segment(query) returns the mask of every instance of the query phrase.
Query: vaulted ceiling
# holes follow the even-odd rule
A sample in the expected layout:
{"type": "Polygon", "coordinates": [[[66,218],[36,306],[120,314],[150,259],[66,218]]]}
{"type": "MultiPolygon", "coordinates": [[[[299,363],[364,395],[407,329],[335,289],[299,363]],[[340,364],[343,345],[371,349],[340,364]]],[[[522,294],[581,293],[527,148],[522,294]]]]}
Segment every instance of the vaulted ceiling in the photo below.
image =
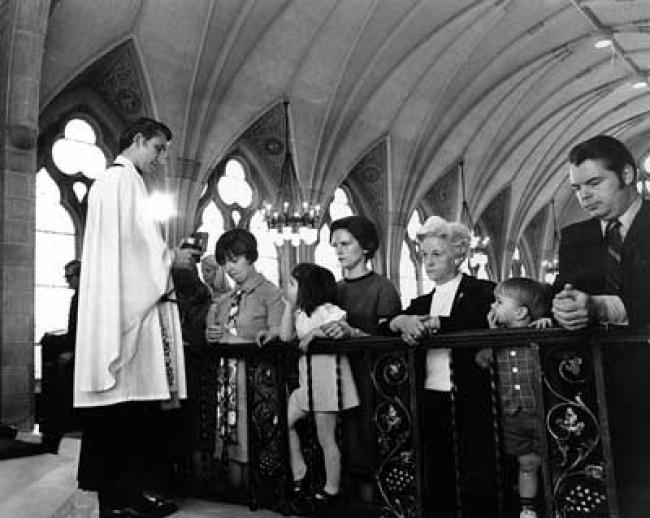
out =
{"type": "Polygon", "coordinates": [[[495,220],[493,200],[502,200],[497,218],[511,240],[519,238],[553,198],[561,222],[580,217],[566,183],[566,154],[574,143],[604,131],[626,141],[638,157],[648,150],[650,90],[631,86],[650,69],[650,2],[643,0],[94,0],[61,0],[54,3],[48,30],[41,86],[42,110],[84,73],[94,75],[99,90],[106,81],[122,81],[130,74],[115,68],[105,78],[91,67],[116,52],[130,52],[141,94],[125,86],[110,102],[121,104],[123,110],[148,111],[173,127],[176,158],[196,161],[195,178],[204,180],[242,134],[283,98],[290,101],[293,146],[299,180],[307,197],[325,198],[379,142],[386,142],[389,175],[388,202],[406,214],[431,196],[431,189],[464,157],[468,201],[475,218],[485,213],[495,220]],[[610,34],[614,45],[601,50],[594,47],[596,34],[610,34]]]}

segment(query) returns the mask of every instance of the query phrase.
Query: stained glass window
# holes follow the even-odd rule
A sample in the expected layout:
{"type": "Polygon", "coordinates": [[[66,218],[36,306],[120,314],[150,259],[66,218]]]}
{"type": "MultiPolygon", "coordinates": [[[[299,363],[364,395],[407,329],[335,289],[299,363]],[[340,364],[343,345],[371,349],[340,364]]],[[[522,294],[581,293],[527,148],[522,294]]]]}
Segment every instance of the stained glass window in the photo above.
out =
{"type": "Polygon", "coordinates": [[[329,213],[331,221],[334,221],[354,214],[350,204],[348,196],[344,190],[338,187],[335,191],[333,199],[330,204],[329,209],[329,213]]]}
{"type": "Polygon", "coordinates": [[[82,119],[71,119],[66,125],[63,137],[56,140],[53,145],[51,151],[54,162],[58,169],[65,174],[71,175],[82,173],[87,177],[93,179],[106,169],[106,158],[103,152],[96,144],[96,135],[90,124],[82,119]]]}
{"type": "Polygon", "coordinates": [[[199,232],[208,232],[208,240],[205,255],[213,255],[215,251],[216,243],[218,239],[224,231],[224,220],[222,215],[214,201],[210,201],[202,211],[201,224],[198,229],[199,232]]]}
{"type": "Polygon", "coordinates": [[[247,180],[244,167],[239,159],[232,158],[227,161],[224,173],[217,182],[217,188],[219,195],[226,205],[232,205],[237,204],[243,208],[249,208],[252,202],[252,190],[247,180]]]}
{"type": "Polygon", "coordinates": [[[222,175],[215,181],[211,180],[202,191],[202,198],[208,202],[202,203],[201,224],[197,231],[208,232],[209,236],[206,254],[214,254],[216,243],[223,232],[232,228],[247,228],[255,235],[258,245],[258,259],[256,263],[256,269],[277,285],[279,281],[279,261],[277,249],[263,219],[263,212],[254,208],[253,203],[254,190],[249,182],[247,165],[240,157],[232,157],[226,160],[222,175]]]}
{"type": "Polygon", "coordinates": [[[417,232],[423,223],[419,210],[414,210],[407,225],[407,231],[405,239],[403,243],[400,258],[400,291],[403,304],[408,304],[412,298],[429,292],[433,289],[434,283],[427,276],[424,265],[421,259],[419,251],[419,244],[417,240],[417,232]]]}
{"type": "Polygon", "coordinates": [[[403,241],[401,249],[399,270],[400,288],[400,293],[403,307],[407,307],[410,301],[419,295],[418,290],[418,285],[416,271],[416,266],[411,257],[411,253],[409,249],[409,244],[405,241],[403,241]]]}
{"type": "MultiPolygon", "coordinates": [[[[83,225],[85,215],[84,204],[92,180],[106,168],[107,160],[100,137],[89,120],[77,116],[62,122],[61,133],[49,142],[43,142],[41,150],[47,164],[37,172],[35,186],[35,230],[34,325],[35,341],[39,341],[45,332],[67,331],[69,302],[73,292],[69,289],[64,277],[64,265],[76,257],[76,232],[73,217],[83,225]]],[[[40,352],[38,343],[35,352],[35,377],[40,379],[40,352]]]]}
{"type": "Polygon", "coordinates": [[[316,263],[332,271],[337,281],[342,278],[342,271],[334,249],[330,244],[330,228],[328,224],[323,224],[319,232],[318,244],[316,245],[314,254],[316,263]]]}
{"type": "Polygon", "coordinates": [[[258,259],[256,263],[256,269],[272,282],[279,286],[279,280],[278,257],[276,245],[270,235],[264,219],[262,210],[257,210],[251,218],[249,229],[256,237],[258,245],[258,259]]]}
{"type": "Polygon", "coordinates": [[[36,175],[35,228],[35,313],[34,323],[35,339],[38,342],[46,331],[66,330],[67,326],[69,303],[72,293],[64,279],[64,265],[75,258],[75,235],[74,226],[69,214],[60,204],[60,191],[46,169],[42,168],[36,175]]]}

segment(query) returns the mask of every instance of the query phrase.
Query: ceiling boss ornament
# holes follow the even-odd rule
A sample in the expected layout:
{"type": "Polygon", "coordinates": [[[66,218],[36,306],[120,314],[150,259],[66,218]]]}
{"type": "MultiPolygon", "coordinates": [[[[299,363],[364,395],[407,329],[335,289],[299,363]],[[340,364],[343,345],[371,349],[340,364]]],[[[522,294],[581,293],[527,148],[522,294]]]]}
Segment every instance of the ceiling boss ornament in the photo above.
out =
{"type": "Polygon", "coordinates": [[[320,216],[320,205],[311,205],[307,201],[303,201],[297,179],[290,149],[289,123],[288,112],[288,101],[284,101],[285,127],[285,159],[281,170],[280,183],[277,197],[274,203],[264,202],[264,219],[271,235],[276,245],[281,246],[285,241],[289,241],[295,248],[302,243],[309,245],[314,244],[317,239],[317,226],[320,216]]]}

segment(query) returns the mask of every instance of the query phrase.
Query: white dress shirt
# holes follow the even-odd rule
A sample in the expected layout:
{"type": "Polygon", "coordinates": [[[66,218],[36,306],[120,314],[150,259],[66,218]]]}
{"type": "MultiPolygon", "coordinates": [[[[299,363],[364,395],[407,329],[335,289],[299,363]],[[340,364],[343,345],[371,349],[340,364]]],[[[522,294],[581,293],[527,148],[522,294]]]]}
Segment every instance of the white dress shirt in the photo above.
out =
{"type": "MultiPolygon", "coordinates": [[[[426,363],[427,373],[425,381],[425,389],[449,392],[451,388],[450,355],[450,349],[430,349],[427,354],[427,358],[426,363]]],[[[446,317],[450,316],[452,306],[463,274],[459,274],[444,284],[437,285],[433,294],[429,315],[433,316],[441,316],[446,317]]]]}

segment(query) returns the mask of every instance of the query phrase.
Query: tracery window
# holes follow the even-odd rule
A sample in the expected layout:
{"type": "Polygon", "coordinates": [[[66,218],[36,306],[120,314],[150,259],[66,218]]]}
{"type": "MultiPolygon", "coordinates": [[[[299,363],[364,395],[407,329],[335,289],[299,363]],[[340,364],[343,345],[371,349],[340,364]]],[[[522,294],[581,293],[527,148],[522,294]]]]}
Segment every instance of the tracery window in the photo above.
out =
{"type": "Polygon", "coordinates": [[[256,269],[277,285],[279,285],[279,265],[278,250],[269,233],[263,219],[262,211],[255,209],[254,204],[255,192],[249,180],[248,164],[244,159],[238,156],[231,156],[209,181],[203,192],[199,205],[200,209],[200,223],[197,230],[209,233],[206,254],[214,254],[216,243],[218,239],[224,231],[234,228],[247,228],[257,238],[259,258],[256,263],[256,269]]]}
{"type": "Polygon", "coordinates": [[[402,244],[400,258],[399,268],[400,294],[403,307],[408,307],[410,301],[418,296],[418,292],[417,265],[418,261],[412,257],[408,241],[405,239],[402,244]]]}
{"type": "Polygon", "coordinates": [[[216,243],[219,237],[224,231],[224,219],[221,212],[214,201],[210,200],[201,212],[201,223],[197,230],[200,232],[208,232],[208,238],[205,255],[213,255],[215,251],[216,243]]]}
{"type": "Polygon", "coordinates": [[[322,226],[319,231],[318,241],[315,248],[314,254],[316,263],[331,270],[334,274],[337,281],[342,278],[342,271],[335,252],[330,243],[330,226],[331,222],[354,214],[349,197],[343,188],[338,187],[335,191],[334,196],[325,214],[322,226]]]}
{"type": "Polygon", "coordinates": [[[262,210],[257,210],[252,216],[249,229],[256,237],[258,244],[258,258],[256,264],[256,269],[272,282],[278,286],[280,286],[277,248],[273,239],[269,237],[268,229],[264,220],[264,215],[262,210]]]}
{"type": "Polygon", "coordinates": [[[415,209],[412,214],[407,225],[407,231],[402,245],[400,257],[400,292],[402,300],[402,304],[406,307],[410,302],[414,298],[432,290],[435,283],[428,278],[420,253],[420,246],[417,240],[417,232],[423,223],[419,210],[415,209]]]}
{"type": "Polygon", "coordinates": [[[36,177],[35,226],[35,320],[35,338],[38,342],[46,331],[66,330],[67,324],[69,304],[72,293],[64,279],[64,265],[75,258],[75,230],[70,214],[60,205],[60,191],[45,168],[41,168],[36,177]]]}
{"type": "MultiPolygon", "coordinates": [[[[34,341],[39,342],[45,332],[67,331],[69,304],[72,293],[64,279],[64,265],[78,256],[85,219],[86,197],[94,178],[106,168],[108,151],[93,120],[86,115],[74,115],[62,121],[59,132],[53,132],[51,137],[42,144],[39,157],[43,165],[36,174],[35,189],[35,249],[34,278],[34,341]]],[[[37,349],[35,355],[36,376],[40,378],[40,355],[37,349]]]]}
{"type": "Polygon", "coordinates": [[[408,222],[406,235],[402,244],[400,257],[399,270],[400,293],[403,307],[407,307],[411,300],[421,294],[422,262],[419,256],[419,245],[416,234],[418,229],[422,226],[422,221],[418,211],[414,210],[408,222]]]}

